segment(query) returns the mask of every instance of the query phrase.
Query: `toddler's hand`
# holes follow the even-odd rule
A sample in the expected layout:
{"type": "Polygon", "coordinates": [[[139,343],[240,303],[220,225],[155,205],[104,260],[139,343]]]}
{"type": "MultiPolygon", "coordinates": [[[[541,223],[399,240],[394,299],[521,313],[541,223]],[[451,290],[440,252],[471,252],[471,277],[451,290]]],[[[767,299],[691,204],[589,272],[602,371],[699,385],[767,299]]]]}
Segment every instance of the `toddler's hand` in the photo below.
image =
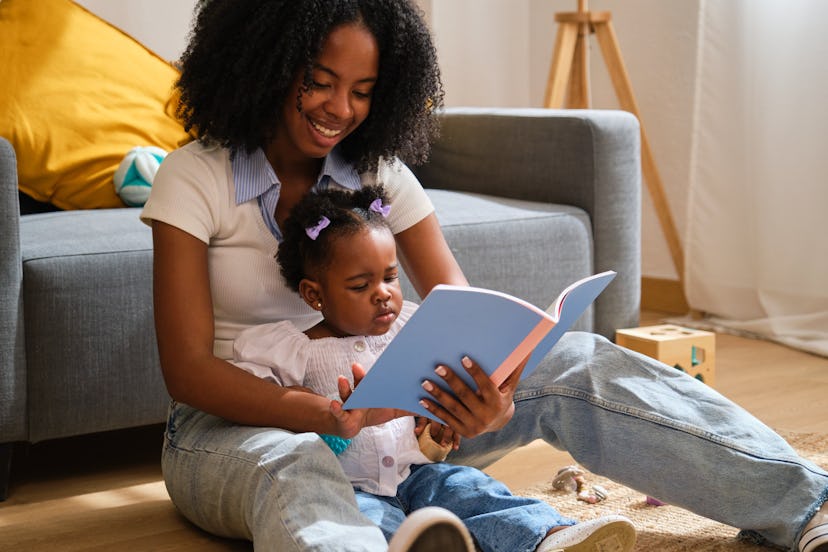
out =
{"type": "MultiPolygon", "coordinates": [[[[338,425],[337,435],[344,438],[352,438],[364,427],[378,425],[403,416],[411,415],[409,412],[387,408],[378,408],[342,410],[342,404],[353,392],[347,377],[340,375],[337,381],[338,390],[341,401],[331,401],[330,410],[338,425]]],[[[355,386],[359,384],[367,372],[359,363],[353,363],[352,370],[355,386]]]]}

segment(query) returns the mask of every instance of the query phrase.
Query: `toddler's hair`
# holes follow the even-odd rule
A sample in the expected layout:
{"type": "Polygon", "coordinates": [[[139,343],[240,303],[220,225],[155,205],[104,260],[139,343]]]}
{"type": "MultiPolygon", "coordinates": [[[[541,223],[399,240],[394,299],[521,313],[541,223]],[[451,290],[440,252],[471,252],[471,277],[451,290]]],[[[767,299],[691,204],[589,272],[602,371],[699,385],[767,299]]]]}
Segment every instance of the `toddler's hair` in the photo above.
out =
{"type": "Polygon", "coordinates": [[[371,204],[377,200],[386,207],[386,192],[381,186],[367,186],[352,192],[339,189],[330,189],[316,193],[309,193],[292,208],[283,228],[283,239],[278,248],[277,259],[282,274],[290,288],[298,292],[300,283],[303,278],[310,278],[309,273],[325,270],[332,257],[331,252],[333,242],[338,238],[353,235],[367,228],[383,228],[390,229],[383,214],[371,208],[371,204]],[[318,226],[323,217],[329,221],[328,225],[318,231],[315,240],[308,235],[308,229],[318,226]]]}

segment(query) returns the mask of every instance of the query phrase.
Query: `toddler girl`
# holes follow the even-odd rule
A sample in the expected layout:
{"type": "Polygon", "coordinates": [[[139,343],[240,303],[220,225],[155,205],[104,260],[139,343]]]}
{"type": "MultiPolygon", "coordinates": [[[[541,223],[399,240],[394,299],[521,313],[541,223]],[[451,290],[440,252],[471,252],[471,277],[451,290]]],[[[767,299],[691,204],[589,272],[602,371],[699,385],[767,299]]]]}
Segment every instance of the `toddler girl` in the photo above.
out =
{"type": "MultiPolygon", "coordinates": [[[[332,189],[308,195],[295,205],[285,223],[277,257],[285,282],[312,308],[320,312],[323,319],[304,331],[288,321],[256,326],[242,332],[234,343],[234,363],[252,373],[299,392],[312,392],[332,399],[330,410],[335,422],[330,435],[322,435],[337,455],[355,490],[360,511],[379,526],[389,541],[408,513],[429,506],[440,506],[459,516],[482,551],[631,551],[636,536],[632,524],[623,516],[609,516],[581,524],[565,517],[544,502],[512,495],[506,486],[474,468],[433,461],[421,451],[415,433],[415,417],[389,409],[342,410],[341,403],[417,307],[402,299],[395,239],[385,220],[390,208],[382,187],[365,187],[354,192],[332,189]],[[352,376],[340,375],[346,365],[352,367],[352,376]]],[[[440,444],[458,446],[460,439],[441,427],[432,431],[440,444]]]]}

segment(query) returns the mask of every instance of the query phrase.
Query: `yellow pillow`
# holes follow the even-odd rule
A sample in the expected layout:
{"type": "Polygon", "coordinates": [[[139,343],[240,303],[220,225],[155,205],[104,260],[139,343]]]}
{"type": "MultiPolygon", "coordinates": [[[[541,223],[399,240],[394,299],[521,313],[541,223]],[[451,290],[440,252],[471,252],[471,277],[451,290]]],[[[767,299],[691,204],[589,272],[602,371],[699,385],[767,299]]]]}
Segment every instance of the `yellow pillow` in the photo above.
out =
{"type": "Polygon", "coordinates": [[[0,5],[0,134],[11,142],[17,153],[20,190],[35,199],[66,209],[124,207],[113,186],[113,175],[123,157],[135,146],[157,146],[169,152],[189,140],[180,122],[175,119],[172,86],[179,73],[173,66],[121,31],[69,0],[1,0],[0,5]]]}

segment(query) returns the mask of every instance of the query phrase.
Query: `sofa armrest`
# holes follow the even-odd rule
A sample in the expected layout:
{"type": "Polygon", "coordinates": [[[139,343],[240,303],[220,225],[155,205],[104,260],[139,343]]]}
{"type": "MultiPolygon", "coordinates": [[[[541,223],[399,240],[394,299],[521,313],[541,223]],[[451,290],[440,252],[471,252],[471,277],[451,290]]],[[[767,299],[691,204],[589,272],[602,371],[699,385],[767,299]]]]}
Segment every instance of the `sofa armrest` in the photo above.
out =
{"type": "Polygon", "coordinates": [[[5,139],[0,136],[0,231],[0,352],[0,437],[0,443],[26,439],[26,377],[25,373],[22,290],[22,263],[19,228],[20,224],[16,158],[13,146],[5,139]]]}
{"type": "MultiPolygon", "coordinates": [[[[617,328],[637,326],[640,306],[640,202],[641,198],[640,131],[637,119],[627,112],[611,110],[556,110],[533,108],[447,108],[441,114],[441,135],[434,145],[430,159],[425,165],[412,168],[425,187],[477,193],[526,200],[577,206],[589,214],[592,226],[594,253],[593,271],[616,270],[619,276],[598,299],[595,306],[594,332],[611,337],[617,328]]],[[[566,244],[549,244],[555,248],[566,244]]]]}

